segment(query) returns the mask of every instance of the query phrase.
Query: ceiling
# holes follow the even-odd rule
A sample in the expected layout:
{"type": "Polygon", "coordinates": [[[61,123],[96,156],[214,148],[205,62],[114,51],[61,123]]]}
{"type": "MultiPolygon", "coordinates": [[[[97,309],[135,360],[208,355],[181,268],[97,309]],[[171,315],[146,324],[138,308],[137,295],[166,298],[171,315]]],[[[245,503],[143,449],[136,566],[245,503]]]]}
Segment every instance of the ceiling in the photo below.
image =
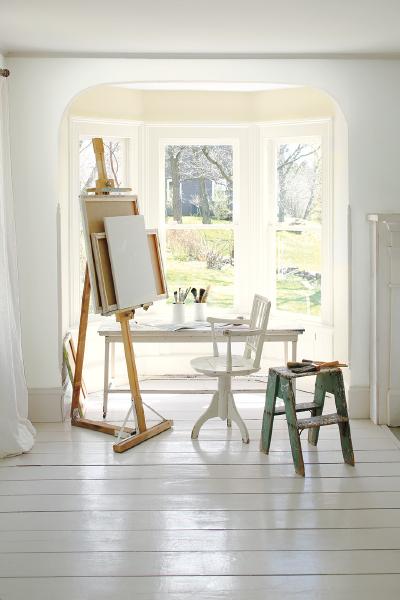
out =
{"type": "Polygon", "coordinates": [[[0,51],[4,54],[29,54],[89,56],[104,55],[203,55],[304,55],[400,55],[400,0],[247,0],[91,0],[0,0],[0,51]]]}

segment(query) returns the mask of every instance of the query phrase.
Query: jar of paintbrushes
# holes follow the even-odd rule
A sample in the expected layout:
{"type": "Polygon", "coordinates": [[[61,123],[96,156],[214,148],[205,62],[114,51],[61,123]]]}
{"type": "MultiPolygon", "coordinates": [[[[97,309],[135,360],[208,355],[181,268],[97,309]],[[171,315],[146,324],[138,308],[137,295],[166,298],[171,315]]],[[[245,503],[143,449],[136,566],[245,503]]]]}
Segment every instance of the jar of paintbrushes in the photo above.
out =
{"type": "Polygon", "coordinates": [[[174,302],[172,306],[172,322],[175,324],[181,324],[185,323],[185,302],[188,296],[190,291],[190,287],[186,288],[180,288],[176,291],[174,291],[174,302]]]}
{"type": "Polygon", "coordinates": [[[193,321],[206,321],[207,316],[206,314],[207,300],[210,288],[210,285],[206,288],[199,288],[199,289],[192,287],[191,292],[194,300],[193,309],[193,321]]]}

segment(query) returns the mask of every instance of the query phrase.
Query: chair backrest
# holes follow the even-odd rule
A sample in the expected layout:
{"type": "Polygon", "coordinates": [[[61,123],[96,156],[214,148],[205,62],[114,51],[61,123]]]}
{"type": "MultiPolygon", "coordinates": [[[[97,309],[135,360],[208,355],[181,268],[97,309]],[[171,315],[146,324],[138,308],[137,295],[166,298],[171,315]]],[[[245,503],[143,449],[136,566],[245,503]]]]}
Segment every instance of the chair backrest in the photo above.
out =
{"type": "Polygon", "coordinates": [[[250,359],[253,358],[253,364],[254,368],[259,368],[261,359],[265,333],[267,329],[271,303],[267,298],[256,294],[254,297],[250,318],[249,329],[259,329],[263,332],[260,335],[248,337],[246,341],[244,353],[244,358],[250,359]]]}

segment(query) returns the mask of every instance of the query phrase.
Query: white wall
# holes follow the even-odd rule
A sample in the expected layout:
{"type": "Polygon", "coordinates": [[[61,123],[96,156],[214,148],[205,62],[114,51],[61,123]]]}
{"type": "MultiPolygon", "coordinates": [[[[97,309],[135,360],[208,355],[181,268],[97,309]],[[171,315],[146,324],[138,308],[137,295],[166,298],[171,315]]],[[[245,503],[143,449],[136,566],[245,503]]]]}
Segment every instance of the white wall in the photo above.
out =
{"type": "MultiPolygon", "coordinates": [[[[367,212],[397,211],[400,183],[397,174],[399,129],[398,108],[400,104],[400,61],[365,60],[204,60],[67,59],[21,58],[8,60],[13,75],[10,82],[11,104],[11,137],[20,275],[24,358],[29,388],[59,390],[62,335],[60,301],[61,276],[57,212],[61,194],[61,180],[58,168],[61,119],[68,104],[82,89],[108,82],[139,81],[261,81],[304,85],[323,89],[337,101],[347,119],[349,142],[349,199],[352,218],[351,295],[352,310],[350,355],[351,365],[351,379],[350,402],[360,414],[368,410],[369,369],[368,365],[369,273],[367,212]]],[[[344,215],[338,215],[343,222],[343,238],[335,241],[336,246],[347,247],[344,215]]],[[[347,285],[343,270],[343,287],[347,285]]]]}

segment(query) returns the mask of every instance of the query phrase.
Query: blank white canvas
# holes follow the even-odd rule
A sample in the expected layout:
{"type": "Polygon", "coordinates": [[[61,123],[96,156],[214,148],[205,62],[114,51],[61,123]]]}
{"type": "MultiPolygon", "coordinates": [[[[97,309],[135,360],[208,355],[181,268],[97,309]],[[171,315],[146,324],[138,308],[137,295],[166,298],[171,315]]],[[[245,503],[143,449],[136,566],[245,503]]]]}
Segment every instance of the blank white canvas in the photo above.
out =
{"type": "Polygon", "coordinates": [[[123,309],[133,308],[154,301],[157,295],[147,236],[145,228],[144,216],[133,216],[109,217],[104,218],[104,222],[118,308],[123,309]]]}

